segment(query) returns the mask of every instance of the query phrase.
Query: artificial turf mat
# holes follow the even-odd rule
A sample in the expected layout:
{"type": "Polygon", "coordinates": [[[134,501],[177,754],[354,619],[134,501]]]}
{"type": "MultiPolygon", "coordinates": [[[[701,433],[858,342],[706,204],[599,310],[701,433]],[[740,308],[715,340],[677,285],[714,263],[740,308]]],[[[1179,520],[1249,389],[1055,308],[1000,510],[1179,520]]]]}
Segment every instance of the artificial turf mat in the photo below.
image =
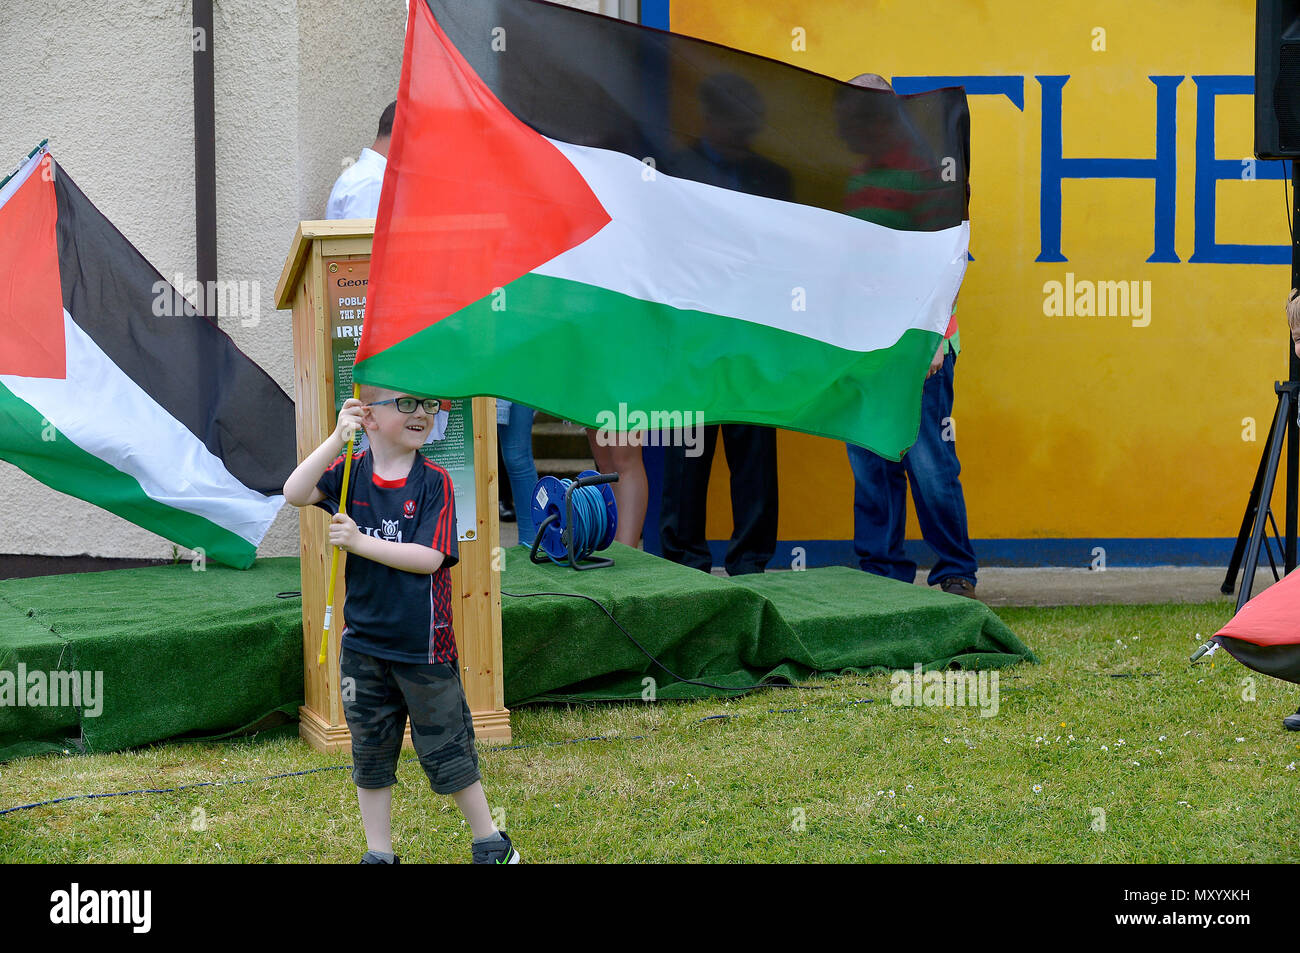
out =
{"type": "MultiPolygon", "coordinates": [[[[729,579],[705,574],[614,543],[614,567],[578,572],[552,564],[532,565],[523,546],[507,551],[501,578],[505,703],[692,698],[772,680],[796,681],[831,673],[955,666],[989,668],[1035,660],[1033,654],[988,608],[979,602],[838,567],[729,579]],[[629,633],[676,675],[651,662],[590,598],[605,604],[629,633]],[[504,594],[577,593],[588,599],[562,595],[508,596],[504,594]],[[676,677],[711,683],[719,689],[685,683],[676,677]]],[[[82,708],[0,704],[0,761],[52,750],[107,752],[181,736],[221,737],[295,717],[303,696],[301,599],[276,597],[300,589],[299,560],[270,557],[241,572],[212,564],[196,573],[189,564],[0,581],[0,672],[103,672],[102,712],[94,717],[82,708]]]]}
{"type": "Polygon", "coordinates": [[[295,558],[261,559],[244,572],[211,564],[199,573],[186,561],[175,565],[0,581],[0,671],[16,672],[20,662],[30,672],[102,672],[102,710],[96,718],[70,707],[0,706],[0,760],[52,750],[113,751],[181,735],[219,736],[296,715],[304,695],[300,598],[277,598],[277,593],[300,590],[299,560],[295,558]]]}
{"type": "Polygon", "coordinates": [[[674,679],[664,667],[683,678],[730,688],[777,680],[799,681],[816,675],[911,668],[918,661],[926,669],[950,666],[990,668],[1037,659],[1006,625],[983,603],[841,567],[725,578],[705,574],[616,543],[609,548],[615,566],[581,572],[549,563],[533,565],[522,546],[508,551],[502,576],[505,695],[507,706],[539,701],[643,699],[651,691],[660,699],[697,697],[720,692],[674,679]],[[654,663],[593,603],[570,596],[509,597],[505,593],[574,592],[600,601],[664,668],[654,663]]]}

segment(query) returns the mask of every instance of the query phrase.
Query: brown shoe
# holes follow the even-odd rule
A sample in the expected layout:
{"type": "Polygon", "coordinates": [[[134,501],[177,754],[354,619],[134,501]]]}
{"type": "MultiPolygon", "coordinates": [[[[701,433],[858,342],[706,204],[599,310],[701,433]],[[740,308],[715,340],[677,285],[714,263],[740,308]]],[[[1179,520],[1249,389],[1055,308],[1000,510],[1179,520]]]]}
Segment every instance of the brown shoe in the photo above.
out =
{"type": "Polygon", "coordinates": [[[940,581],[939,586],[945,593],[976,599],[975,586],[970,580],[958,577],[949,577],[940,581]]]}

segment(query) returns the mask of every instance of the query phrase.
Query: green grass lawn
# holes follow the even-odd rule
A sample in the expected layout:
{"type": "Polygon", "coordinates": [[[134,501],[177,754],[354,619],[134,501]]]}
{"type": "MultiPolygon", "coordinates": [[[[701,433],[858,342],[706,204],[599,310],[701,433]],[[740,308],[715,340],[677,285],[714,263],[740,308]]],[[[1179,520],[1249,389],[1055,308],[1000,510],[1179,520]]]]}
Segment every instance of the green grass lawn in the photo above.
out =
{"type": "MultiPolygon", "coordinates": [[[[1232,615],[1230,601],[1200,605],[997,610],[1043,661],[1001,671],[999,714],[984,719],[978,709],[891,706],[889,676],[835,679],[723,701],[526,708],[513,712],[514,750],[479,747],[488,797],[528,862],[724,861],[1285,862],[1300,862],[1294,812],[1300,790],[1300,734],[1284,732],[1279,719],[1300,704],[1300,688],[1255,674],[1223,653],[1189,667],[1196,632],[1208,637],[1232,615]]],[[[36,757],[0,765],[0,809],[61,796],[220,781],[221,786],[62,803],[0,816],[0,862],[357,862],[364,848],[353,788],[345,769],[264,781],[266,775],[346,765],[348,755],[320,756],[283,730],[275,735],[224,743],[175,743],[114,755],[36,757]]],[[[449,799],[431,793],[417,762],[403,759],[394,804],[394,834],[403,862],[468,862],[470,834],[449,799]]]]}

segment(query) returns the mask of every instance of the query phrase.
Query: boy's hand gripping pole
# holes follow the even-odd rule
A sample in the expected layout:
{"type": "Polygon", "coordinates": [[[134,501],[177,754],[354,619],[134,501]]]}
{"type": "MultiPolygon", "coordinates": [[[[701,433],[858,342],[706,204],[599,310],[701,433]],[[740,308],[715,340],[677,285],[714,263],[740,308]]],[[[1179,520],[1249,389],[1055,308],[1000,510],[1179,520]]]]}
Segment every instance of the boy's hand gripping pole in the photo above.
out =
{"type": "MultiPolygon", "coordinates": [[[[328,642],[333,610],[335,585],[339,554],[339,547],[332,547],[331,565],[327,588],[325,613],[318,664],[325,665],[328,649],[328,642]]],[[[349,483],[351,462],[356,431],[352,430],[346,446],[338,512],[346,514],[345,508],[349,483]]],[[[359,384],[354,383],[352,396],[359,399],[359,384]]]]}

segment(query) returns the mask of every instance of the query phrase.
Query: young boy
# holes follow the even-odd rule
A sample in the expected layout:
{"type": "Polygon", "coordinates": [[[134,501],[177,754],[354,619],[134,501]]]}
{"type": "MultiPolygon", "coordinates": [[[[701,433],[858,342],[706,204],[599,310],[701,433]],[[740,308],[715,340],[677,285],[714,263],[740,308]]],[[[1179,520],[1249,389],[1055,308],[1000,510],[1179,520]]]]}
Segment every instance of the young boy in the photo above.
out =
{"type": "Polygon", "coordinates": [[[344,402],[334,433],[296,468],[285,484],[284,497],[295,506],[317,505],[333,514],[328,539],[346,551],[346,597],[340,662],[346,719],[352,738],[353,772],[368,849],[361,863],[401,863],[392,848],[391,797],[408,713],[415,750],[435,792],[451,795],[472,828],[474,863],[519,863],[509,837],[496,829],[481,785],[471,717],[460,682],[452,624],[450,567],[458,561],[453,487],[448,473],[418,453],[434,423],[439,401],[362,386],[362,398],[344,402]],[[370,450],[353,455],[346,513],[338,513],[346,440],[359,427],[368,433],[370,450]]]}

